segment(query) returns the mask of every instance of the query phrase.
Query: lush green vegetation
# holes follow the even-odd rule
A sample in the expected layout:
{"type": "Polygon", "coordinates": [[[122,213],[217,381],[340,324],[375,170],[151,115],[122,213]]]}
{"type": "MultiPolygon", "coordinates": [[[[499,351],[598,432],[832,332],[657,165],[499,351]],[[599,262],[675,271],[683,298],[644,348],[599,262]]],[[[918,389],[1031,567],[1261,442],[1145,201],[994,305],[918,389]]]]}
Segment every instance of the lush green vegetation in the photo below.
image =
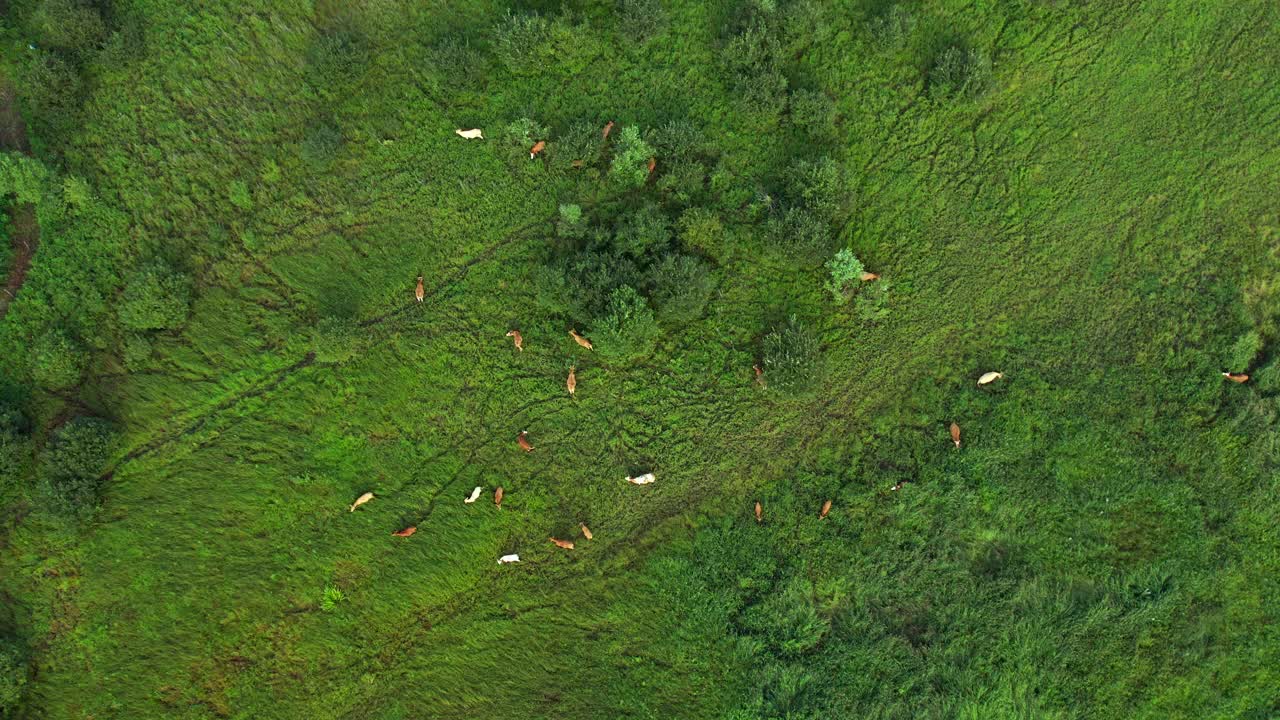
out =
{"type": "Polygon", "coordinates": [[[4,240],[31,235],[20,219],[35,213],[40,241],[29,271],[16,273],[19,244],[0,256],[19,288],[0,323],[0,717],[92,718],[1272,718],[1280,715],[1280,224],[1274,196],[1280,174],[1280,7],[1273,2],[1127,3],[777,0],[537,2],[13,0],[0,29],[3,83],[18,95],[0,124],[4,240]],[[506,490],[502,507],[461,501],[475,485],[506,490]],[[658,481],[639,488],[622,478],[652,470],[658,481]]]}

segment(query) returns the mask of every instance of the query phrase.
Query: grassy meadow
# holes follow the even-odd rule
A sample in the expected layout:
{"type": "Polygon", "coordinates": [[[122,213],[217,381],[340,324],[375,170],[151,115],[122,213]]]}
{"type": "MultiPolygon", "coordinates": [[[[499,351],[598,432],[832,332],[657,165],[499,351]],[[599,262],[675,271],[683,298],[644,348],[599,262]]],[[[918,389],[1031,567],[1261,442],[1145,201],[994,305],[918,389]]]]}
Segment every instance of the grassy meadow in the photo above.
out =
{"type": "Polygon", "coordinates": [[[11,282],[31,237],[39,244],[0,322],[0,718],[832,719],[1280,719],[1280,6],[1273,2],[993,0],[583,0],[576,2],[10,0],[0,30],[0,188],[6,218],[0,259],[11,282]],[[652,471],[657,482],[637,487],[623,478],[652,471]]]}

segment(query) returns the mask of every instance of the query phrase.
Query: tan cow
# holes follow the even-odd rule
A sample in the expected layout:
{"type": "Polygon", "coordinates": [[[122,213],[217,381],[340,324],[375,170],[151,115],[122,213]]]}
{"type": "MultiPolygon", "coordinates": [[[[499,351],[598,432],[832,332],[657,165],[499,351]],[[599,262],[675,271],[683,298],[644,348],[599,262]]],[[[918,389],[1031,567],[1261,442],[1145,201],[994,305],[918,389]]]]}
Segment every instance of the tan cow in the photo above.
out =
{"type": "Polygon", "coordinates": [[[587,540],[593,540],[593,535],[591,531],[585,523],[580,523],[580,527],[582,532],[584,536],[587,540]]]}
{"type": "Polygon", "coordinates": [[[564,549],[573,550],[575,547],[574,543],[570,541],[558,539],[554,537],[549,537],[549,540],[558,547],[564,549]]]}
{"type": "Polygon", "coordinates": [[[957,423],[953,422],[950,425],[950,435],[955,447],[958,448],[961,446],[961,431],[960,427],[957,423]]]}
{"type": "Polygon", "coordinates": [[[546,146],[546,142],[540,140],[533,145],[530,150],[530,160],[535,159],[537,155],[544,151],[546,146]]]}
{"type": "Polygon", "coordinates": [[[1231,381],[1237,383],[1246,383],[1250,378],[1249,374],[1223,372],[1221,376],[1231,381]]]}
{"type": "Polygon", "coordinates": [[[833,501],[831,499],[827,499],[823,504],[820,511],[819,519],[825,519],[828,515],[831,509],[833,501]]]}
{"type": "Polygon", "coordinates": [[[571,329],[569,333],[577,344],[589,350],[593,350],[593,346],[591,342],[577,333],[576,329],[571,329]]]}
{"type": "Polygon", "coordinates": [[[877,280],[881,277],[879,274],[870,272],[863,272],[859,278],[864,282],[868,282],[877,280]]]}
{"type": "Polygon", "coordinates": [[[398,531],[393,532],[392,535],[398,537],[408,537],[412,535],[416,532],[416,526],[410,526],[398,531]]]}
{"type": "Polygon", "coordinates": [[[602,131],[602,140],[607,140],[613,128],[615,123],[611,119],[604,127],[602,131]]]}
{"type": "Polygon", "coordinates": [[[423,302],[425,297],[424,278],[422,275],[417,278],[417,283],[415,291],[415,297],[418,303],[423,302]]]}
{"type": "Polygon", "coordinates": [[[571,397],[575,395],[577,383],[576,376],[576,368],[572,365],[567,378],[566,385],[567,389],[571,397]]]}
{"type": "Polygon", "coordinates": [[[993,371],[982,374],[976,383],[980,386],[986,385],[1004,377],[1002,372],[993,371]]]}
{"type": "Polygon", "coordinates": [[[504,490],[502,486],[498,486],[495,491],[494,498],[495,506],[500,509],[502,501],[504,497],[504,490]]]}
{"type": "Polygon", "coordinates": [[[477,129],[471,129],[465,130],[456,128],[455,133],[459,136],[465,139],[484,139],[481,129],[475,128],[477,129]]]}
{"type": "Polygon", "coordinates": [[[756,500],[754,508],[755,518],[758,524],[762,522],[762,506],[760,502],[756,500]]]}
{"type": "Polygon", "coordinates": [[[515,348],[522,352],[523,348],[523,341],[522,336],[519,330],[513,329],[506,334],[507,337],[512,337],[515,348]]]}
{"type": "Polygon", "coordinates": [[[374,493],[370,492],[365,492],[356,499],[350,507],[350,511],[353,512],[358,507],[375,498],[374,493]]]}
{"type": "Polygon", "coordinates": [[[531,452],[534,450],[534,446],[527,440],[527,431],[521,431],[517,438],[517,442],[520,448],[526,452],[531,452]]]}

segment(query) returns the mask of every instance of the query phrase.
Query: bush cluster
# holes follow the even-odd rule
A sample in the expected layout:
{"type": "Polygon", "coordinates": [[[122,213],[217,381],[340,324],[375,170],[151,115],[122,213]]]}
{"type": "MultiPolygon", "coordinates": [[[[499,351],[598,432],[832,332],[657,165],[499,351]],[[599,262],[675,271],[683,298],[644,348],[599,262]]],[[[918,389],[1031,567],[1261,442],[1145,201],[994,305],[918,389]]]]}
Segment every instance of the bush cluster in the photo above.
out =
{"type": "Polygon", "coordinates": [[[765,336],[763,343],[763,367],[769,388],[793,395],[804,395],[816,390],[823,376],[824,369],[819,341],[815,334],[795,317],[791,316],[784,322],[778,325],[765,336]]]}
{"type": "Polygon", "coordinates": [[[176,329],[185,323],[191,300],[191,281],[187,276],[174,270],[161,262],[151,262],[134,271],[128,278],[117,312],[121,324],[129,330],[138,331],[176,329]]]}
{"type": "Polygon", "coordinates": [[[52,510],[65,516],[81,519],[87,518],[97,507],[100,478],[115,442],[115,431],[107,421],[98,418],[78,417],[68,422],[55,432],[41,459],[40,478],[52,510]]]}

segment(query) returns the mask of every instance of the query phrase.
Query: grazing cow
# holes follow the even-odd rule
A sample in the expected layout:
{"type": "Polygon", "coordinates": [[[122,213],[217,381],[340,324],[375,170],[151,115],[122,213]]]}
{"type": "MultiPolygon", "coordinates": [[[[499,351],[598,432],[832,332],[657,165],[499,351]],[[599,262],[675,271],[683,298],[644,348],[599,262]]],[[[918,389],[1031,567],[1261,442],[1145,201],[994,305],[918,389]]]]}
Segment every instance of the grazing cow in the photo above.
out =
{"type": "Polygon", "coordinates": [[[580,523],[580,527],[582,532],[584,536],[587,540],[593,540],[593,535],[590,529],[584,523],[580,523]]]}
{"type": "Polygon", "coordinates": [[[568,332],[573,338],[577,344],[589,350],[593,350],[593,346],[591,342],[577,333],[576,329],[572,329],[568,332]]]}
{"type": "Polygon", "coordinates": [[[657,477],[652,473],[645,473],[645,474],[635,477],[628,476],[625,478],[627,482],[637,485],[642,485],[649,484],[655,481],[657,477]]]}
{"type": "Polygon", "coordinates": [[[519,554],[508,554],[500,557],[497,562],[500,564],[516,563],[520,562],[519,554]]]}
{"type": "Polygon", "coordinates": [[[648,159],[647,168],[648,174],[652,174],[656,168],[656,158],[652,157],[648,159]]]}
{"type": "Polygon", "coordinates": [[[1250,378],[1249,374],[1223,372],[1221,376],[1231,381],[1237,383],[1246,383],[1250,378]]]}
{"type": "Polygon", "coordinates": [[[986,385],[1004,377],[1001,372],[992,371],[983,374],[976,383],[980,386],[986,385]]]}
{"type": "Polygon", "coordinates": [[[828,515],[832,506],[832,500],[828,499],[823,504],[820,511],[819,519],[825,519],[828,515]]]}
{"type": "Polygon", "coordinates": [[[512,337],[515,348],[522,352],[523,348],[523,341],[522,336],[519,330],[513,329],[506,334],[507,337],[512,337]]]}
{"type": "Polygon", "coordinates": [[[417,279],[417,283],[415,291],[415,299],[420,303],[424,301],[425,294],[424,281],[424,277],[420,275],[417,279]]]}
{"type": "Polygon", "coordinates": [[[611,119],[604,127],[602,131],[602,140],[607,140],[613,128],[615,123],[611,119]]]}
{"type": "Polygon", "coordinates": [[[859,278],[864,282],[868,282],[877,280],[881,277],[879,274],[870,272],[863,272],[859,278]]]}
{"type": "Polygon", "coordinates": [[[350,507],[350,511],[353,512],[358,507],[366,503],[375,497],[373,492],[365,492],[356,499],[350,507]]]}
{"type": "Polygon", "coordinates": [[[546,142],[540,140],[531,147],[530,152],[530,159],[533,159],[545,149],[546,142]]]}
{"type": "Polygon", "coordinates": [[[755,518],[758,524],[762,522],[762,506],[760,502],[756,501],[754,506],[755,518]]]}
{"type": "Polygon", "coordinates": [[[482,486],[476,486],[468,497],[464,499],[464,503],[469,504],[474,503],[478,498],[482,492],[482,486]]]}
{"type": "Polygon", "coordinates": [[[482,129],[475,129],[464,130],[456,128],[455,133],[459,136],[465,139],[483,139],[482,129]]]}
{"type": "Polygon", "coordinates": [[[549,537],[549,540],[558,547],[564,549],[571,550],[575,548],[574,542],[570,541],[558,539],[554,537],[549,537]]]}
{"type": "Polygon", "coordinates": [[[416,526],[410,526],[398,531],[393,532],[392,535],[398,537],[408,537],[412,535],[416,532],[416,526]]]}
{"type": "Polygon", "coordinates": [[[956,448],[961,447],[961,431],[960,427],[956,422],[952,422],[949,429],[951,438],[956,448]]]}
{"type": "Polygon", "coordinates": [[[521,431],[517,438],[517,442],[520,448],[526,452],[531,452],[534,450],[534,446],[527,440],[527,431],[521,431]]]}
{"type": "Polygon", "coordinates": [[[498,486],[495,491],[494,498],[495,506],[500,509],[502,501],[504,497],[504,490],[502,486],[498,486]]]}
{"type": "Polygon", "coordinates": [[[576,378],[576,368],[572,365],[567,378],[566,385],[567,389],[571,397],[575,395],[577,383],[576,378]]]}
{"type": "Polygon", "coordinates": [[[759,364],[753,364],[753,368],[755,381],[759,386],[763,387],[767,384],[764,378],[764,372],[759,364]]]}
{"type": "Polygon", "coordinates": [[[898,491],[910,480],[904,479],[896,483],[891,487],[891,491],[898,491]]]}

